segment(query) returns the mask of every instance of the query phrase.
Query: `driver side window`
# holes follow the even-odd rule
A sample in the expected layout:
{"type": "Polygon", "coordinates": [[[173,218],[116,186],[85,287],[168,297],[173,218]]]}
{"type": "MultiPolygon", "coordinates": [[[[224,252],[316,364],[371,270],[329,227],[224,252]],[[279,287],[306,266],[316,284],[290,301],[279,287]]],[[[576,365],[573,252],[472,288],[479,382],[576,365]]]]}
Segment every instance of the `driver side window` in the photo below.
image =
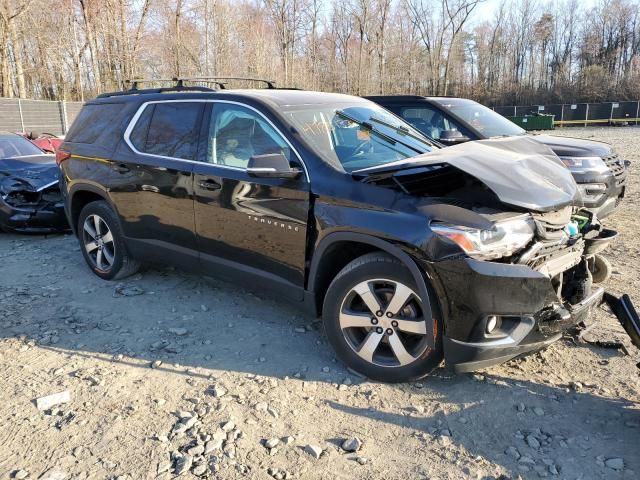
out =
{"type": "Polygon", "coordinates": [[[442,132],[451,130],[462,131],[458,124],[447,117],[437,109],[425,107],[417,108],[403,108],[401,112],[401,117],[417,129],[429,137],[435,140],[440,140],[442,132]]]}
{"type": "Polygon", "coordinates": [[[249,161],[252,156],[271,154],[283,154],[288,160],[292,160],[289,146],[277,131],[258,114],[250,109],[239,105],[218,103],[213,107],[208,137],[207,158],[208,163],[239,168],[247,168],[249,161]]]}

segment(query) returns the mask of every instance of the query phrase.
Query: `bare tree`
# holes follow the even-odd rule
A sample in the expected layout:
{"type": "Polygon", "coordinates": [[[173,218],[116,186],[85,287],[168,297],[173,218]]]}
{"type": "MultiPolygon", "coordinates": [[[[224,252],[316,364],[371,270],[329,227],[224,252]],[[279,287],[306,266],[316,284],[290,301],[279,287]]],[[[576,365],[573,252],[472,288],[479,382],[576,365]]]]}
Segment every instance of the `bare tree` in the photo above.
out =
{"type": "MultiPolygon", "coordinates": [[[[22,46],[18,40],[16,24],[20,17],[26,13],[33,0],[24,0],[20,2],[14,2],[10,0],[3,0],[0,4],[0,20],[2,24],[3,39],[3,43],[10,52],[15,68],[16,80],[18,91],[18,95],[21,99],[26,97],[26,87],[22,53],[22,46]]],[[[5,72],[5,65],[7,53],[3,47],[3,58],[2,62],[3,68],[3,74],[8,74],[6,77],[3,75],[3,86],[9,85],[8,70],[5,72]]],[[[12,92],[8,87],[5,93],[4,88],[2,93],[12,97],[12,92]]]]}
{"type": "Polygon", "coordinates": [[[136,77],[164,78],[179,75],[243,75],[267,77],[284,85],[361,94],[380,93],[403,93],[465,95],[490,103],[581,101],[603,98],[620,100],[640,98],[640,0],[601,0],[589,7],[579,0],[502,0],[488,17],[480,0],[49,0],[0,0],[0,74],[2,96],[9,97],[84,99],[104,91],[121,87],[124,79],[136,77]]]}

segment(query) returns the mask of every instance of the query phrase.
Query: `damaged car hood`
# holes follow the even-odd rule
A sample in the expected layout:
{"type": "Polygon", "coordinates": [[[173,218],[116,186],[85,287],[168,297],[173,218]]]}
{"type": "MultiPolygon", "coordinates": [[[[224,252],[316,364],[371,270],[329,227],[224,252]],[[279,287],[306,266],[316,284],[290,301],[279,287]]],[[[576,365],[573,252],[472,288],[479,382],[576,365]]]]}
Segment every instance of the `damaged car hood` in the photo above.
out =
{"type": "Polygon", "coordinates": [[[579,194],[573,177],[569,171],[549,148],[532,138],[520,137],[512,138],[489,139],[470,142],[434,151],[411,158],[351,172],[355,176],[383,175],[393,176],[396,172],[417,167],[448,164],[476,178],[488,187],[503,203],[535,211],[543,212],[557,209],[575,202],[579,194]]]}
{"type": "Polygon", "coordinates": [[[55,160],[55,155],[39,155],[16,157],[0,159],[0,193],[7,194],[17,189],[28,189],[32,191],[39,191],[52,185],[58,182],[59,178],[59,170],[55,160]]]}

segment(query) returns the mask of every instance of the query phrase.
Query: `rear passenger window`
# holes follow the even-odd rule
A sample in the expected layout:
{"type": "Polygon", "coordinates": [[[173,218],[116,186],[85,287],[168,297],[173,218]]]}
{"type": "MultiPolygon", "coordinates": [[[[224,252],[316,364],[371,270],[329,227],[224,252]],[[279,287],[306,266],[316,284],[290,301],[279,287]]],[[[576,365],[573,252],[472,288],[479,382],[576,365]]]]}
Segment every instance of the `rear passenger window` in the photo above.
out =
{"type": "Polygon", "coordinates": [[[84,106],[73,123],[69,131],[66,136],[67,141],[75,143],[91,144],[95,143],[99,136],[107,131],[113,130],[113,125],[123,107],[123,103],[103,103],[99,104],[89,104],[84,106]]]}
{"type": "Polygon", "coordinates": [[[147,106],[130,135],[130,141],[137,150],[143,153],[182,159],[194,160],[196,155],[201,114],[203,110],[203,104],[192,102],[170,102],[154,104],[147,106]]]}

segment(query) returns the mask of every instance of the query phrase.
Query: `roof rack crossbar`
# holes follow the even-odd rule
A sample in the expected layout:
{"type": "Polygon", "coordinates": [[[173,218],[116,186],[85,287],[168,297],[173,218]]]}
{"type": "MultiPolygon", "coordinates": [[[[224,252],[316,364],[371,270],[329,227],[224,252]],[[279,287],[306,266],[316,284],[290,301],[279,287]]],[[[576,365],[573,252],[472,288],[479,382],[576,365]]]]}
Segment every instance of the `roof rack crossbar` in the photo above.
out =
{"type": "MultiPolygon", "coordinates": [[[[137,90],[140,83],[149,83],[166,82],[179,82],[179,78],[174,77],[170,79],[130,79],[124,80],[124,84],[130,84],[130,90],[137,90]]],[[[176,87],[178,84],[176,83],[176,87]]]]}
{"type": "Polygon", "coordinates": [[[181,80],[194,81],[211,81],[212,83],[216,83],[221,80],[238,80],[251,81],[265,83],[269,89],[274,89],[276,88],[275,84],[276,82],[272,80],[263,79],[251,77],[241,77],[227,76],[229,77],[221,76],[214,77],[202,77],[184,78],[181,80]]]}

